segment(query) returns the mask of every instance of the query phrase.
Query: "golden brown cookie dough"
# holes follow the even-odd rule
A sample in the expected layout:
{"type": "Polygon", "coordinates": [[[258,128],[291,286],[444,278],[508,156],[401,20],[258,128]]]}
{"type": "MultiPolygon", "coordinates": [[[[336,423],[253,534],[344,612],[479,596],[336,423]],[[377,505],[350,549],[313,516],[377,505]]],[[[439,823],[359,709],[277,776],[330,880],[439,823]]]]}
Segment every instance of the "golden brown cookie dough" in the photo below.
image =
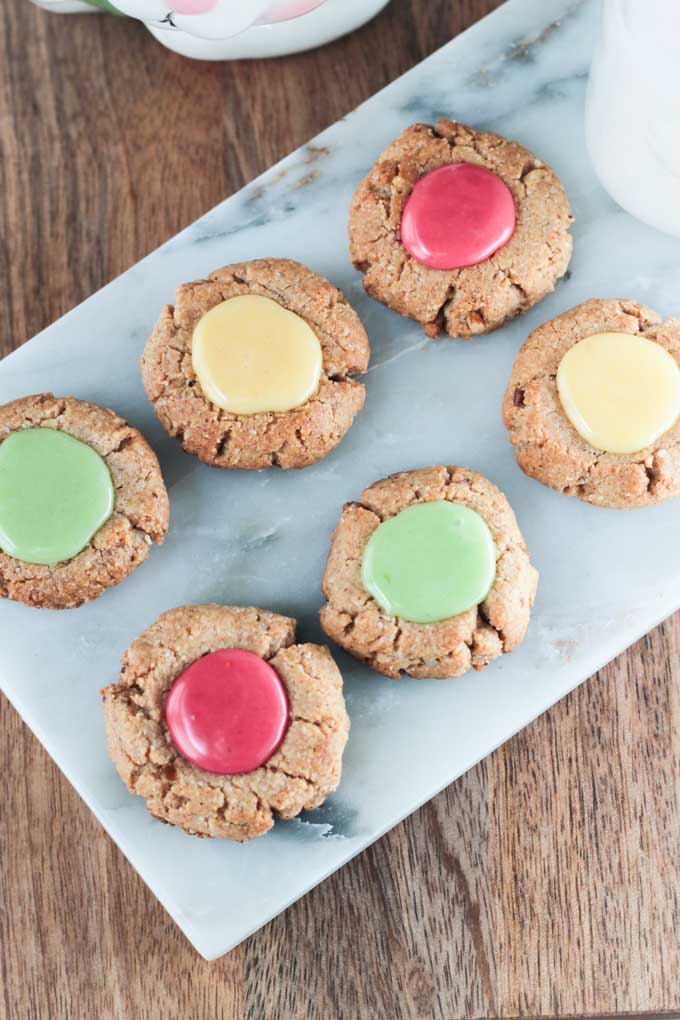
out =
{"type": "Polygon", "coordinates": [[[19,399],[0,407],[0,442],[14,431],[30,428],[48,428],[60,430],[91,446],[104,460],[110,472],[115,492],[114,511],[85,549],[69,560],[52,565],[29,563],[11,557],[0,550],[0,596],[22,602],[29,606],[56,609],[76,607],[99,596],[105,589],[121,581],[147,558],[152,542],[161,544],[168,527],[168,498],[156,455],[140,433],[112,411],[72,397],[60,398],[44,393],[19,399]]]}
{"type": "Polygon", "coordinates": [[[655,341],[663,347],[680,363],[680,318],[662,321],[658,314],[633,300],[623,299],[594,299],[585,302],[545,323],[531,333],[517,355],[503,402],[503,419],[514,447],[518,463],[525,473],[558,491],[600,506],[616,508],[632,508],[658,503],[680,494],[680,421],[648,448],[634,454],[614,454],[595,449],[581,437],[564,413],[557,390],[556,375],[561,359],[568,350],[585,337],[604,332],[639,334],[655,341]]]}
{"type": "Polygon", "coordinates": [[[407,128],[379,157],[368,176],[361,182],[352,200],[349,221],[350,253],[354,266],[364,274],[364,286],[371,296],[403,315],[418,321],[429,336],[436,337],[442,330],[454,337],[469,338],[495,330],[510,318],[529,309],[554,289],[555,281],[565,273],[571,255],[572,241],[568,231],[572,218],[567,195],[554,171],[522,146],[493,133],[477,131],[462,124],[442,119],[434,126],[417,123],[407,128]],[[516,208],[516,228],[511,240],[483,263],[458,269],[446,270],[428,268],[411,257],[400,241],[401,216],[413,186],[425,173],[452,162],[473,162],[497,174],[512,192],[516,208]]]}
{"type": "Polygon", "coordinates": [[[255,608],[214,605],[192,605],[169,610],[141,634],[125,652],[118,682],[103,688],[105,722],[110,755],[128,790],[144,798],[151,814],[192,834],[246,841],[266,832],[274,825],[274,811],[282,818],[292,818],[303,810],[318,807],[340,782],[343,752],[350,728],[342,692],[342,677],[326,646],[295,643],[296,620],[255,608]],[[281,746],[263,766],[244,774],[222,775],[202,770],[182,757],[169,738],[164,715],[164,699],[177,677],[202,655],[225,648],[242,648],[263,657],[276,670],[287,691],[292,719],[281,746]]]}
{"type": "Polygon", "coordinates": [[[180,440],[185,450],[213,467],[256,469],[277,465],[283,468],[303,468],[323,458],[340,442],[364,403],[365,386],[349,377],[367,370],[370,352],[367,336],[357,315],[340,291],[328,280],[299,263],[285,259],[264,259],[227,266],[211,273],[209,278],[178,287],[175,306],[166,306],[145,348],[141,363],[144,387],[166,432],[180,440]],[[304,319],[316,334],[322,349],[322,373],[317,391],[302,405],[289,411],[242,415],[230,413],[212,404],[202,391],[194,371],[191,354],[193,330],[201,317],[220,302],[241,295],[258,295],[272,299],[304,319]]]}
{"type": "Polygon", "coordinates": [[[397,679],[403,672],[419,678],[458,678],[472,667],[478,671],[500,655],[517,647],[525,637],[538,579],[510,505],[498,488],[478,473],[462,467],[436,466],[395,474],[368,487],[358,501],[346,504],[340,521],[334,533],[322,585],[327,604],[321,609],[321,624],[327,635],[344,649],[379,672],[397,679]],[[361,573],[362,557],[368,540],[379,524],[413,504],[444,499],[464,504],[481,515],[490,529],[497,551],[496,577],[486,599],[478,606],[448,619],[430,624],[408,622],[388,615],[363,588],[361,573]]]}

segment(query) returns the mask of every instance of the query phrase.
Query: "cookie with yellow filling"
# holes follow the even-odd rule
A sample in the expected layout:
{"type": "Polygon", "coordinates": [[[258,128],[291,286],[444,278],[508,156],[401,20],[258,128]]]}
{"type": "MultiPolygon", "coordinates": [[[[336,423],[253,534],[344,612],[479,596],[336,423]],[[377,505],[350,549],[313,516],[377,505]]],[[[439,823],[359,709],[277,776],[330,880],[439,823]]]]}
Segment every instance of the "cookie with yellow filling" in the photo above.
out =
{"type": "Polygon", "coordinates": [[[680,495],[680,318],[663,320],[657,313],[633,300],[592,299],[543,324],[530,335],[517,355],[503,403],[503,417],[520,466],[525,473],[558,491],[607,508],[632,508],[653,504],[680,495]]]}
{"type": "Polygon", "coordinates": [[[223,468],[259,469],[275,465],[285,468],[303,468],[323,458],[341,441],[364,402],[365,386],[351,377],[366,371],[370,353],[368,339],[358,316],[335,285],[301,264],[288,259],[263,259],[226,266],[211,273],[207,279],[179,286],[174,305],[166,306],[145,348],[141,363],[144,387],[165,430],[181,442],[185,450],[210,465],[223,468]]]}

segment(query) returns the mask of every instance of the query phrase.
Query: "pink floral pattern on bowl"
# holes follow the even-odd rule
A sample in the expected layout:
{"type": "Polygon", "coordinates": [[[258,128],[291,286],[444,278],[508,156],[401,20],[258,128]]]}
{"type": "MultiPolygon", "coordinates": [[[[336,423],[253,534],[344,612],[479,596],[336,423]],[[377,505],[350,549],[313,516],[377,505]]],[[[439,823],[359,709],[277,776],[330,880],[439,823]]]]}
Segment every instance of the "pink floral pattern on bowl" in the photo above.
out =
{"type": "Polygon", "coordinates": [[[123,13],[151,24],[177,28],[191,35],[207,39],[223,39],[235,36],[254,25],[267,25],[297,18],[321,6],[326,0],[175,0],[174,0],[109,0],[113,5],[123,13]]]}
{"type": "Polygon", "coordinates": [[[279,0],[279,2],[272,4],[272,8],[265,17],[265,22],[261,18],[258,23],[274,23],[292,19],[308,13],[320,6],[326,0],[279,0]]]}
{"type": "Polygon", "coordinates": [[[49,11],[67,13],[104,11],[115,14],[127,15],[140,21],[162,45],[175,52],[191,58],[205,60],[225,60],[272,57],[295,53],[321,46],[363,25],[387,5],[390,0],[32,0],[49,11]]]}

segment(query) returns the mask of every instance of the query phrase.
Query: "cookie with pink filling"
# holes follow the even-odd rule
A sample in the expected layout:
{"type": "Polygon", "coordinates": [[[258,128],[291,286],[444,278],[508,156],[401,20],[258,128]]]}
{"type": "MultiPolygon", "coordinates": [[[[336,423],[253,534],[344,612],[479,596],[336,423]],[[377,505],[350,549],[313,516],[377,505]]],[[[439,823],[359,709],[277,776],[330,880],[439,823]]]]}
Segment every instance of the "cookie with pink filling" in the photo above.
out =
{"type": "Polygon", "coordinates": [[[102,690],[109,753],[128,790],[144,798],[151,814],[192,834],[247,841],[270,830],[275,817],[292,818],[303,810],[317,808],[338,785],[349,726],[342,690],[342,677],[327,647],[296,642],[296,620],[252,607],[193,605],[169,610],[142,633],[124,653],[119,679],[102,690]]]}
{"type": "Polygon", "coordinates": [[[567,196],[554,171],[524,147],[495,134],[476,130],[442,118],[436,125],[412,124],[382,153],[353,196],[349,221],[350,252],[353,263],[364,275],[364,285],[370,296],[420,323],[427,334],[434,337],[443,331],[454,337],[468,338],[494,330],[514,316],[527,310],[553,290],[557,279],[565,273],[573,249],[569,229],[572,217],[567,196]]]}

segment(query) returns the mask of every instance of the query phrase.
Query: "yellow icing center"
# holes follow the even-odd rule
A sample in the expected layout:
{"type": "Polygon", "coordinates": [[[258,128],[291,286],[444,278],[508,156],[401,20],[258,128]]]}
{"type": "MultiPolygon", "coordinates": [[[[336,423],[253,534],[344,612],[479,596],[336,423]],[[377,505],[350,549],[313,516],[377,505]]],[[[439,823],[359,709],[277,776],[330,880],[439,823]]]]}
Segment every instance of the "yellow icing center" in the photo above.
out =
{"type": "Polygon", "coordinates": [[[557,374],[558,393],[566,415],[579,434],[593,447],[612,453],[633,453],[648,447],[673,425],[680,414],[680,369],[674,358],[659,344],[645,337],[623,333],[607,332],[586,337],[569,349],[560,362],[557,374]]]}
{"type": "Polygon", "coordinates": [[[304,403],[317,389],[322,369],[322,352],[318,338],[304,319],[268,298],[255,295],[244,295],[225,300],[202,316],[194,330],[192,344],[192,359],[194,369],[204,393],[212,403],[225,410],[238,414],[288,411],[304,403]]]}

